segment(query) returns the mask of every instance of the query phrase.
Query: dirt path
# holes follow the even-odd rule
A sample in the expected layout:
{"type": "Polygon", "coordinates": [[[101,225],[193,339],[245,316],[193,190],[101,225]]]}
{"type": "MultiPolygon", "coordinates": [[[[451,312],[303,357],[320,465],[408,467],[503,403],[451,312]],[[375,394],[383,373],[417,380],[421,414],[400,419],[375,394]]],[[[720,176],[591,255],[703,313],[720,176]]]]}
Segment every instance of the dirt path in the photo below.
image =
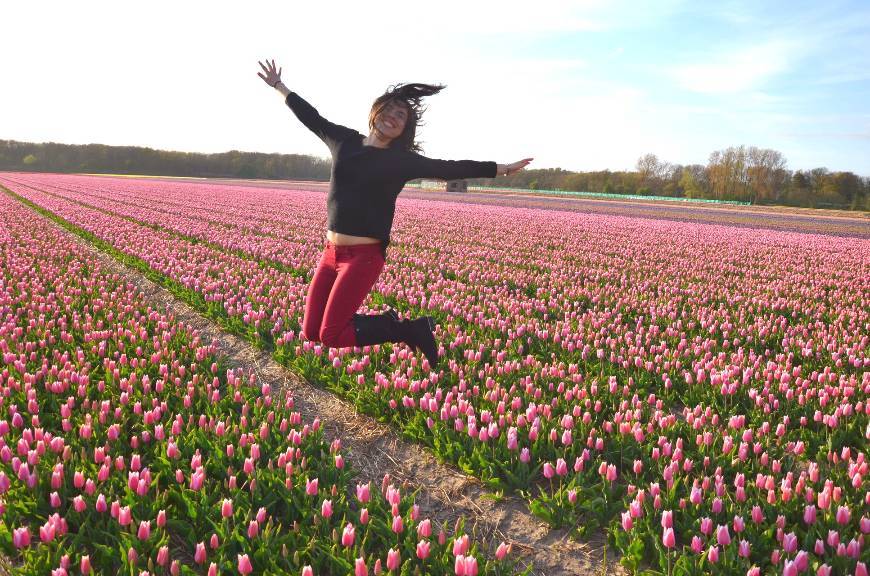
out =
{"type": "Polygon", "coordinates": [[[625,573],[609,554],[608,567],[603,562],[603,535],[585,544],[570,538],[565,530],[548,530],[545,524],[529,513],[527,504],[518,497],[495,498],[479,481],[450,466],[439,464],[432,454],[418,445],[401,440],[391,428],[357,412],[354,406],[326,391],[309,384],[305,379],[274,361],[268,353],[257,349],[239,337],[222,331],[217,325],[174,296],[167,290],[126,266],[88,242],[55,224],[82,247],[82,252],[99,261],[105,268],[133,284],[143,293],[146,302],[155,309],[170,312],[181,322],[197,330],[205,342],[216,341],[219,349],[227,355],[230,367],[248,367],[256,371],[258,382],[270,384],[273,390],[287,389],[292,392],[296,408],[308,422],[319,416],[328,440],[340,437],[347,460],[358,473],[358,481],[372,480],[377,486],[386,473],[399,483],[405,482],[409,490],[420,489],[417,498],[423,516],[432,518],[436,525],[447,524],[449,534],[457,518],[464,515],[467,531],[491,554],[501,541],[513,544],[513,556],[531,563],[535,575],[558,576],[625,573]]]}

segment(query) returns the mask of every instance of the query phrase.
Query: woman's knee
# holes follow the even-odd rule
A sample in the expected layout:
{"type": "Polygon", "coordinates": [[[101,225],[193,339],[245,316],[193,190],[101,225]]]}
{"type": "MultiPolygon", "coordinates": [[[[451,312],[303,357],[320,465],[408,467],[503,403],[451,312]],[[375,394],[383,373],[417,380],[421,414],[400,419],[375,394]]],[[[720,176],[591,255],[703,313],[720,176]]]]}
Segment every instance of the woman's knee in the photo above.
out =
{"type": "Polygon", "coordinates": [[[320,342],[324,345],[328,347],[338,347],[338,339],[342,331],[336,329],[333,327],[325,327],[325,326],[321,328],[319,335],[320,342]]]}

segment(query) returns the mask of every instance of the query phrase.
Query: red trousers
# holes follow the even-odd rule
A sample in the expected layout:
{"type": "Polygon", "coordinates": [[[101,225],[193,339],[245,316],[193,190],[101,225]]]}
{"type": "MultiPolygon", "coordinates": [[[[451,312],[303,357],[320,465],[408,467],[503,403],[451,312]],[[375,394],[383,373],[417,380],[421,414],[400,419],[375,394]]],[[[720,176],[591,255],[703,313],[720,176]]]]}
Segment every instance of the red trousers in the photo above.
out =
{"type": "Polygon", "coordinates": [[[327,240],[318,266],[309,286],[302,325],[303,336],[308,340],[319,342],[329,347],[356,347],[356,334],[352,321],[354,315],[364,301],[384,267],[385,261],[381,243],[346,245],[336,245],[327,240]]]}

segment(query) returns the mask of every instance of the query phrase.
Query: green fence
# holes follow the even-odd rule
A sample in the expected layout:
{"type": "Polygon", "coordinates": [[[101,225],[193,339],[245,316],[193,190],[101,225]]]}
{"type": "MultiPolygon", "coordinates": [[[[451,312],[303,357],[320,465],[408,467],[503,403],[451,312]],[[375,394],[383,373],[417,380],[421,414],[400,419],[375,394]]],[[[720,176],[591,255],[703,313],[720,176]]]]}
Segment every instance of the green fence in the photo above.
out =
{"type": "MultiPolygon", "coordinates": [[[[679,202],[736,205],[750,205],[750,202],[738,201],[731,201],[708,199],[700,199],[650,195],[622,194],[589,192],[562,190],[546,190],[502,187],[474,186],[468,185],[467,190],[518,192],[554,196],[624,199],[659,200],[679,202]]],[[[407,183],[406,187],[423,188],[422,183],[407,183]]]]}

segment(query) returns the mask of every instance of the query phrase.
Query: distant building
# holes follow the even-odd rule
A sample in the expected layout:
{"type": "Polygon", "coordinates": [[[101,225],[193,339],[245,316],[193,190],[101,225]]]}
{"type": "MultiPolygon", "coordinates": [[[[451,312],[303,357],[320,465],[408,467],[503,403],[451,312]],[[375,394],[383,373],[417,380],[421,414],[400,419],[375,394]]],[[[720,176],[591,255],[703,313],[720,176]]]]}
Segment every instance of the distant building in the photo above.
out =
{"type": "Polygon", "coordinates": [[[455,180],[422,180],[419,186],[423,189],[430,190],[435,190],[453,192],[467,192],[467,182],[463,179],[459,179],[455,180]]]}
{"type": "Polygon", "coordinates": [[[446,188],[447,192],[467,192],[467,182],[463,179],[456,180],[451,180],[447,181],[446,188]]]}

